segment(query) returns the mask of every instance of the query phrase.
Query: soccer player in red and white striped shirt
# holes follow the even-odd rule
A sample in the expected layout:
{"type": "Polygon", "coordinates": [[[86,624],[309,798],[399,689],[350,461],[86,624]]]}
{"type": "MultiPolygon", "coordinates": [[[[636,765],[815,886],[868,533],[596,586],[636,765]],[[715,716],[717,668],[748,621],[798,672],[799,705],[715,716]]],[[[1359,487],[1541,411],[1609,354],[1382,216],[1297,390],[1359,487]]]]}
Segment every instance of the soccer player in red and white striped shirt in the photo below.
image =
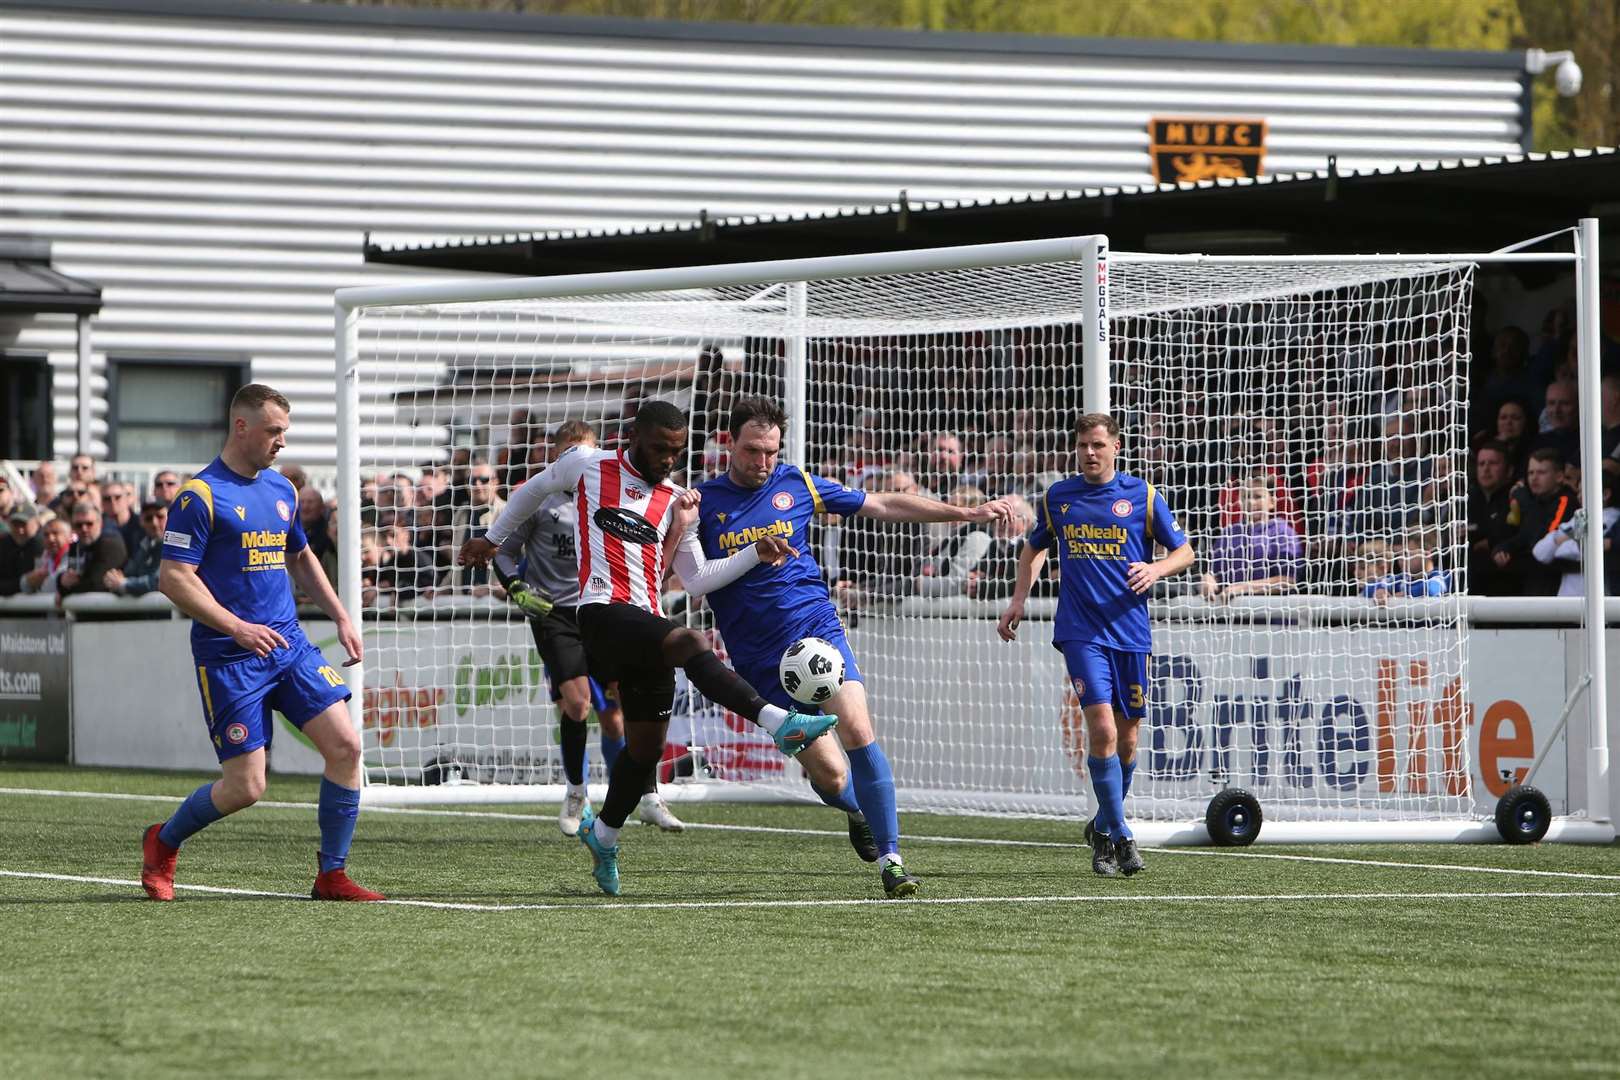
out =
{"type": "MultiPolygon", "coordinates": [[[[675,526],[682,489],[668,479],[688,440],[686,414],[669,402],[649,401],[638,410],[627,449],[616,452],[576,446],[517,489],[485,537],[468,540],[458,556],[464,564],[484,565],[518,525],[535,512],[547,495],[572,491],[578,506],[579,625],[593,672],[618,682],[628,743],[615,764],[600,814],[583,818],[578,834],[593,856],[593,875],[604,893],[619,894],[618,834],[662,756],[674,695],[674,668],[682,668],[696,688],[714,702],[762,726],[784,753],[793,754],[836,725],[836,716],[802,715],[770,704],[718,659],[705,635],[664,618],[660,604],[666,538],[675,526]]],[[[731,583],[761,562],[777,563],[792,551],[782,538],[770,536],[726,559],[706,561],[695,532],[686,533],[675,550],[674,566],[684,582],[705,592],[731,583]]]]}

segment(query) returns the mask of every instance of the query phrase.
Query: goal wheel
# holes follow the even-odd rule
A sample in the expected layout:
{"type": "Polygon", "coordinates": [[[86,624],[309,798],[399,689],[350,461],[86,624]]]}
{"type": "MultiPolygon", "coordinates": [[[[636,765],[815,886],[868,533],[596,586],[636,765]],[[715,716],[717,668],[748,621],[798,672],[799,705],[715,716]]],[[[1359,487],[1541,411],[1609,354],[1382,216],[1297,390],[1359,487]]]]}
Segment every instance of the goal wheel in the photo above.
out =
{"type": "Polygon", "coordinates": [[[1535,787],[1524,785],[1514,785],[1498,801],[1495,812],[1495,825],[1503,840],[1509,844],[1527,844],[1536,843],[1543,839],[1550,826],[1552,814],[1550,803],[1545,795],[1535,787]]]}
{"type": "Polygon", "coordinates": [[[1260,803],[1252,794],[1243,789],[1231,788],[1219,792],[1210,802],[1206,812],[1205,823],[1212,841],[1219,846],[1249,846],[1259,834],[1263,821],[1263,815],[1260,803]]]}

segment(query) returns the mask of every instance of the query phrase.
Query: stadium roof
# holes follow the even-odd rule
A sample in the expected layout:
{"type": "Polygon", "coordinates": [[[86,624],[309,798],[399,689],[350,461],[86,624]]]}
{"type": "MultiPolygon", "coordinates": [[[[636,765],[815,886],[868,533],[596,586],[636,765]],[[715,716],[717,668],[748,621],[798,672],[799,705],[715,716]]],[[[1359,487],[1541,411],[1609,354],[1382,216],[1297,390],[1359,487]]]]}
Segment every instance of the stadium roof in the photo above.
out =
{"type": "Polygon", "coordinates": [[[365,246],[365,259],[374,263],[539,276],[568,273],[723,263],[894,250],[1104,232],[1116,248],[1141,251],[1274,253],[1482,251],[1571,225],[1582,216],[1620,218],[1620,155],[1613,147],[1476,160],[1440,161],[1358,172],[1328,167],[1311,172],[1201,182],[1045,192],[1004,199],[907,203],[903,198],[889,204],[785,215],[708,218],[614,231],[522,233],[405,247],[365,246]]]}

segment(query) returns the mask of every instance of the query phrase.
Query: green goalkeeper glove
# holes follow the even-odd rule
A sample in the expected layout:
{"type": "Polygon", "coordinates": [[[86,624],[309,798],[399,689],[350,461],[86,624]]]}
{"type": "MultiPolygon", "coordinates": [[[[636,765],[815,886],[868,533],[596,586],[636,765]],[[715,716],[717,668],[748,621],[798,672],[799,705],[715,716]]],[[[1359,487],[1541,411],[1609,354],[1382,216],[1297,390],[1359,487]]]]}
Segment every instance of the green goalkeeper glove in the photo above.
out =
{"type": "Polygon", "coordinates": [[[529,618],[540,619],[546,616],[553,608],[554,604],[534,591],[526,584],[520,581],[511,584],[508,588],[508,598],[529,618]]]}

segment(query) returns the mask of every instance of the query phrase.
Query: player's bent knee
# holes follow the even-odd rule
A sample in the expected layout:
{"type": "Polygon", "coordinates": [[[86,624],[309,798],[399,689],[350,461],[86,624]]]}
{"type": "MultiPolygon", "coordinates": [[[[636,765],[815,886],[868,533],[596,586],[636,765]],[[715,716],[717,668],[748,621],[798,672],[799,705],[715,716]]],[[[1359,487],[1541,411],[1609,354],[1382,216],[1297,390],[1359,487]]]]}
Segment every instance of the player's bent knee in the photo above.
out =
{"type": "Polygon", "coordinates": [[[847,771],[844,756],[834,750],[831,741],[820,739],[812,743],[797,755],[797,759],[809,775],[811,782],[818,790],[831,794],[843,789],[847,781],[847,771]]]}
{"type": "Polygon", "coordinates": [[[711,646],[706,636],[698,631],[688,628],[678,628],[667,635],[661,645],[666,661],[676,666],[683,666],[692,659],[702,653],[711,650],[711,646]]]}

